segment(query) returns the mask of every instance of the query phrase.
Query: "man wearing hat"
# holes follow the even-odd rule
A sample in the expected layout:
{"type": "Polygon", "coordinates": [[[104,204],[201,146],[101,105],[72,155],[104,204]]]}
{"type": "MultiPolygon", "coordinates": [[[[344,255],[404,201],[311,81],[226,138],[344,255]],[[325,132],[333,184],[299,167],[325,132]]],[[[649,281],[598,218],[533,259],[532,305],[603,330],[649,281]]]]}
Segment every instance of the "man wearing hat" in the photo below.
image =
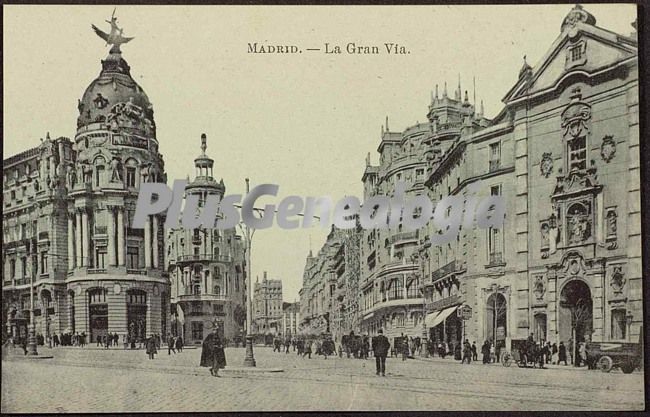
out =
{"type": "Polygon", "coordinates": [[[373,337],[372,341],[372,345],[373,353],[375,357],[376,361],[376,375],[380,375],[385,376],[385,364],[387,355],[390,348],[390,344],[387,338],[383,334],[383,330],[379,328],[377,336],[373,337]]]}

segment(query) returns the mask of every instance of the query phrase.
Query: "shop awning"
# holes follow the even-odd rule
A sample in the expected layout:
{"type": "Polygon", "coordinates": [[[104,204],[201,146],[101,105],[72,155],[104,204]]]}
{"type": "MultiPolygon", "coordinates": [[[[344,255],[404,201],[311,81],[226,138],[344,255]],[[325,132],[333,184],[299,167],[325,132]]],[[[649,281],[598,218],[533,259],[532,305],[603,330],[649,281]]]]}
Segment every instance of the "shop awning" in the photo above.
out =
{"type": "Polygon", "coordinates": [[[458,305],[456,306],[450,307],[440,311],[433,321],[430,327],[435,327],[441,323],[459,307],[458,305]]]}
{"type": "Polygon", "coordinates": [[[435,312],[427,314],[425,318],[425,325],[427,328],[434,327],[433,323],[434,323],[435,320],[440,313],[440,311],[435,311],[435,312]]]}

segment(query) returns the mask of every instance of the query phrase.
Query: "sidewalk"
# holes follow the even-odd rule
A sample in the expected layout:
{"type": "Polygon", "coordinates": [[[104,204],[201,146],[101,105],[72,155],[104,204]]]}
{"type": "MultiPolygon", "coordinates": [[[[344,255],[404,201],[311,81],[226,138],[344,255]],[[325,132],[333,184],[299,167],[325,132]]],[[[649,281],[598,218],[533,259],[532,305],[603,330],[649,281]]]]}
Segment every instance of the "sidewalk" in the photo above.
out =
{"type": "MultiPolygon", "coordinates": [[[[442,358],[438,356],[420,357],[422,356],[413,356],[412,359],[428,362],[432,362],[452,364],[456,364],[460,365],[461,362],[450,357],[442,358]]],[[[563,365],[545,364],[545,369],[562,369],[576,371],[589,371],[588,367],[575,367],[571,365],[563,365]]],[[[472,361],[470,365],[483,365],[482,361],[479,357],[479,361],[472,361]]],[[[499,366],[503,367],[503,363],[497,362],[486,365],[489,366],[499,366]]],[[[520,368],[513,360],[513,362],[510,367],[513,368],[520,368]]],[[[528,367],[532,370],[532,365],[528,367]]]]}

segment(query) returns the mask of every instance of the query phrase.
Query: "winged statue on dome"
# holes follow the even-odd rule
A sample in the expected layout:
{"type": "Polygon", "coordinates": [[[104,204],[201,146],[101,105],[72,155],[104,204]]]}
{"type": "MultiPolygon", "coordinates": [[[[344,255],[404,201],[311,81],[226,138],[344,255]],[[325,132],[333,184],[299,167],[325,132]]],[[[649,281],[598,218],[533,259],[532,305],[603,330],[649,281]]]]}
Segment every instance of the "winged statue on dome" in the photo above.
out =
{"type": "Polygon", "coordinates": [[[126,37],[122,36],[123,32],[123,29],[117,26],[117,19],[115,16],[115,8],[112,15],[110,20],[105,21],[111,25],[111,30],[109,34],[101,30],[93,24],[92,28],[99,37],[106,41],[106,45],[110,44],[119,52],[119,46],[132,40],[134,37],[126,37]]]}

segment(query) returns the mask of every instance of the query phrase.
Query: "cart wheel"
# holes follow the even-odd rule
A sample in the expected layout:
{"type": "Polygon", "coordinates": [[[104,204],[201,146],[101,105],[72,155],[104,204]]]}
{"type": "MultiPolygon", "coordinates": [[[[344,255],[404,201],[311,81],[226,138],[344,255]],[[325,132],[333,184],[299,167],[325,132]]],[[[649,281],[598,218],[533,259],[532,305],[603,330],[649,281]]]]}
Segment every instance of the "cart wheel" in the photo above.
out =
{"type": "Polygon", "coordinates": [[[610,372],[613,366],[613,360],[608,356],[603,356],[598,359],[597,364],[598,370],[599,368],[602,372],[606,372],[606,373],[610,372]]]}
{"type": "Polygon", "coordinates": [[[511,354],[509,352],[505,351],[502,355],[501,359],[502,365],[506,367],[510,367],[513,359],[511,354]]]}
{"type": "Polygon", "coordinates": [[[629,363],[626,363],[621,365],[621,371],[622,369],[623,373],[628,374],[632,373],[634,371],[635,367],[634,365],[629,363]]]}

